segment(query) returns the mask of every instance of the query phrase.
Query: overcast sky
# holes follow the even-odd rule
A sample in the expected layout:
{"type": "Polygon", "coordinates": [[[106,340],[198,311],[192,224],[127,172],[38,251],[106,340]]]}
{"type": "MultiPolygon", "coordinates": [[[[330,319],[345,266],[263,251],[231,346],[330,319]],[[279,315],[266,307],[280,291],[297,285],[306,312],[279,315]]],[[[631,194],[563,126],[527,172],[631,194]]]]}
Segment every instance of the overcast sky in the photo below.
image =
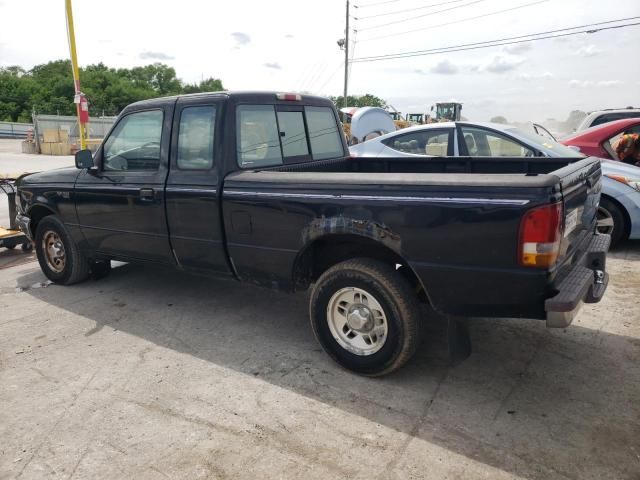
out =
{"type": "MultiPolygon", "coordinates": [[[[339,96],[343,88],[343,54],[335,41],[344,36],[345,4],[343,0],[298,1],[291,0],[255,1],[73,0],[79,60],[82,65],[101,62],[113,67],[130,67],[159,61],[174,66],[180,79],[192,82],[211,76],[220,78],[227,89],[292,90],[339,96]]],[[[463,115],[478,122],[500,114],[513,121],[565,119],[572,109],[590,110],[631,105],[640,106],[640,26],[551,40],[397,60],[352,64],[349,94],[373,93],[404,112],[425,112],[434,101],[455,99],[464,103],[463,115]]],[[[640,0],[352,0],[351,26],[356,30],[354,58],[486,41],[616,19],[640,16],[640,0]],[[512,11],[495,13],[499,11],[530,4],[512,11]]],[[[0,0],[0,66],[19,65],[27,67],[68,56],[63,0],[0,0]]]]}

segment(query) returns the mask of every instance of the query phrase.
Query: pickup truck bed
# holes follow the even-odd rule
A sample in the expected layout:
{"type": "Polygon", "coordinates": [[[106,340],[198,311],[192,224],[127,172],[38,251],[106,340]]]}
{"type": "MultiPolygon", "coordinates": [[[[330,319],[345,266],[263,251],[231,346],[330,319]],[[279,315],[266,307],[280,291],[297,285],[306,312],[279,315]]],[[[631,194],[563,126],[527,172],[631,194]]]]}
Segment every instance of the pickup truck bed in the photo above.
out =
{"type": "MultiPolygon", "coordinates": [[[[272,170],[233,173],[225,179],[223,207],[229,252],[241,277],[290,289],[291,280],[297,288],[306,288],[316,274],[298,265],[307,261],[304,255],[341,255],[333,245],[332,252],[313,253],[306,251],[316,240],[330,234],[363,237],[392,249],[415,274],[432,306],[441,313],[454,315],[547,318],[544,301],[557,290],[556,277],[589,247],[583,242],[566,240],[563,258],[552,269],[523,269],[516,260],[520,219],[531,207],[559,200],[561,180],[586,169],[597,179],[599,169],[597,160],[497,159],[463,159],[419,158],[409,162],[404,159],[385,159],[372,162],[365,158],[348,158],[309,166],[284,167],[272,170]],[[239,210],[253,220],[251,230],[238,234],[231,221],[239,210]],[[475,173],[418,173],[451,169],[475,173]],[[502,173],[519,169],[524,173],[502,173]],[[492,288],[480,288],[487,283],[492,288]]],[[[593,217],[584,230],[571,235],[588,240],[593,227],[593,217]]],[[[573,202],[589,200],[594,206],[596,200],[583,195],[573,202]]]]}
{"type": "Polygon", "coordinates": [[[601,183],[598,159],[494,158],[349,158],[335,109],[328,100],[315,97],[261,93],[221,93],[150,100],[127,107],[93,159],[80,151],[76,159],[80,170],[51,171],[20,179],[20,227],[35,240],[40,264],[50,279],[67,285],[83,279],[92,271],[99,275],[108,272],[110,259],[171,264],[183,269],[210,273],[288,291],[313,289],[310,302],[311,324],[321,345],[339,363],[367,376],[389,373],[405,363],[418,346],[421,327],[418,302],[428,302],[443,315],[521,317],[546,320],[548,326],[568,326],[582,302],[598,302],[606,288],[605,257],[610,238],[593,234],[601,183]]]}

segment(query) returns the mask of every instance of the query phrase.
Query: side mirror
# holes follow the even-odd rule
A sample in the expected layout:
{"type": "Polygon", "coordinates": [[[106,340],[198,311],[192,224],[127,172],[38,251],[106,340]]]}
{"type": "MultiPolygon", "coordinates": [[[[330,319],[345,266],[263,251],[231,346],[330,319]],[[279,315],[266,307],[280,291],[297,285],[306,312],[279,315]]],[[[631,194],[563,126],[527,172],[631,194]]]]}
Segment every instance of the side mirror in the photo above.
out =
{"type": "Polygon", "coordinates": [[[94,165],[92,152],[87,149],[76,152],[75,157],[75,162],[76,168],[81,169],[91,169],[94,165]]]}

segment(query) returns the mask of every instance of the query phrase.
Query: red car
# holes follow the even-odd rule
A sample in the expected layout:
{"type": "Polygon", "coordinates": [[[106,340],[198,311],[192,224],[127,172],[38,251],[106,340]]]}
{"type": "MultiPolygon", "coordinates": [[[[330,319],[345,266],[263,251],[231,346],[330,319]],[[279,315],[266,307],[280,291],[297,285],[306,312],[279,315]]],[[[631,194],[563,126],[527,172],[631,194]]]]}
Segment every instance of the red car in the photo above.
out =
{"type": "Polygon", "coordinates": [[[614,121],[589,128],[580,132],[559,140],[560,143],[569,146],[577,147],[582,154],[601,158],[618,160],[613,147],[621,134],[625,132],[634,133],[640,133],[640,118],[628,118],[614,121]]]}

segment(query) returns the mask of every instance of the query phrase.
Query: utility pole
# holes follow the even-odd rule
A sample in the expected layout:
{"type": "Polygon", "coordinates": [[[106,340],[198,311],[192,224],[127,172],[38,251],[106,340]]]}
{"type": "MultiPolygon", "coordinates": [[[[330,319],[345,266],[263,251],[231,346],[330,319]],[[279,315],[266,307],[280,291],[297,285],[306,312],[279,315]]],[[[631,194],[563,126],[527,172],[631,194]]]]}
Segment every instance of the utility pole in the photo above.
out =
{"type": "Polygon", "coordinates": [[[86,143],[85,126],[88,121],[88,106],[85,98],[81,91],[75,39],[75,35],[73,19],[71,0],[65,0],[65,6],[68,37],[70,52],[75,93],[74,103],[76,103],[81,149],[86,149],[86,143]]]}
{"type": "Polygon", "coordinates": [[[345,109],[347,106],[348,75],[349,61],[349,15],[350,11],[349,4],[349,0],[346,0],[346,13],[345,40],[344,49],[345,53],[344,72],[344,83],[343,102],[345,109]]]}

